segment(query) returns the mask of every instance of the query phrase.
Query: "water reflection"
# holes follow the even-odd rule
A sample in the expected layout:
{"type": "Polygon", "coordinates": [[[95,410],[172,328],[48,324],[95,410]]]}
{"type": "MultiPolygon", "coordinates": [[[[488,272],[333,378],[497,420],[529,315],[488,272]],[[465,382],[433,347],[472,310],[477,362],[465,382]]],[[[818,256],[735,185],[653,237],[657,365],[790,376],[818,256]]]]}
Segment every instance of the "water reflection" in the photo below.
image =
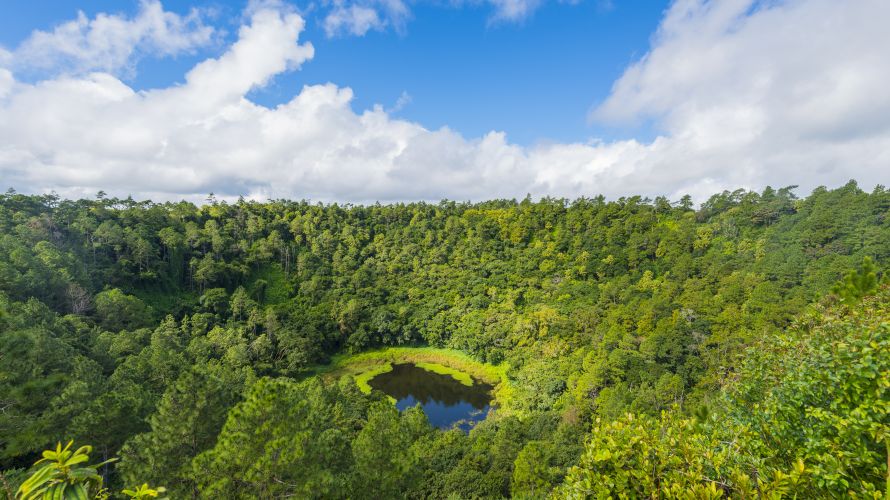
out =
{"type": "Polygon", "coordinates": [[[476,382],[471,386],[465,386],[450,376],[430,372],[409,363],[393,365],[392,371],[374,377],[369,383],[373,388],[378,389],[396,399],[396,405],[399,410],[404,410],[420,403],[431,424],[440,428],[449,428],[456,425],[467,432],[477,422],[486,418],[490,406],[492,385],[476,382]]]}

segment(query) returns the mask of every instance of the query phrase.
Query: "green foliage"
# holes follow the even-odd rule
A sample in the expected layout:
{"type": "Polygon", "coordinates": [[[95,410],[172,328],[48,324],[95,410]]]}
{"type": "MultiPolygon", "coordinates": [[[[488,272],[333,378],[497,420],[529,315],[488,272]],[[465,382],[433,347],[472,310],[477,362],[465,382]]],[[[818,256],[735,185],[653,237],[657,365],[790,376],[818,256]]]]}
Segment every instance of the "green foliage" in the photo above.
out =
{"type": "Polygon", "coordinates": [[[326,387],[315,378],[299,383],[281,379],[260,379],[247,393],[244,400],[231,410],[214,447],[198,455],[192,466],[202,496],[213,498],[265,498],[289,495],[318,498],[344,497],[349,490],[352,458],[350,444],[368,408],[368,403],[352,382],[326,387]]]}
{"type": "MultiPolygon", "coordinates": [[[[345,497],[357,489],[370,495],[379,487],[414,498],[540,497],[558,486],[583,452],[582,432],[596,425],[614,438],[628,474],[641,463],[629,450],[654,449],[650,463],[675,476],[682,494],[735,494],[745,481],[778,492],[794,477],[802,497],[879,491],[875,461],[886,454],[881,407],[882,333],[834,344],[790,325],[833,288],[843,307],[823,314],[841,319],[865,303],[880,318],[875,284],[890,260],[890,192],[882,186],[867,194],[853,182],[833,190],[822,188],[799,200],[790,188],[719,193],[695,210],[690,199],[594,198],[344,206],[282,200],[159,204],[128,199],[62,200],[54,196],[0,194],[0,470],[19,471],[47,446],[68,438],[91,443],[99,457],[122,455],[122,463],[108,467],[108,485],[164,483],[173,497],[250,498],[263,495],[345,497]],[[497,411],[469,434],[424,430],[389,411],[379,394],[366,395],[340,374],[356,375],[398,360],[436,364],[497,386],[497,411]],[[668,437],[689,434],[702,457],[675,464],[654,425],[668,437]],[[739,476],[714,467],[720,437],[736,446],[739,476]],[[406,434],[388,447],[377,443],[368,426],[383,435],[406,434]],[[692,482],[691,475],[712,471],[708,478],[733,486],[692,482]],[[646,439],[630,445],[630,431],[608,426],[622,423],[646,439]],[[370,464],[383,464],[393,472],[377,479],[370,464]],[[755,420],[740,415],[756,403],[763,405],[755,420]],[[690,420],[690,414],[709,407],[714,417],[690,420]],[[715,418],[746,440],[723,434],[715,418]],[[795,338],[782,348],[771,339],[795,338]],[[806,469],[795,477],[798,457],[806,469]],[[872,362],[858,356],[870,349],[872,362]]],[[[594,476],[619,474],[607,464],[585,459],[594,476]]],[[[863,331],[881,331],[861,319],[863,331]]]]}
{"type": "Polygon", "coordinates": [[[737,498],[783,498],[799,491],[807,470],[800,460],[788,470],[758,471],[756,458],[749,455],[745,447],[748,437],[744,427],[732,426],[731,422],[713,420],[706,422],[681,417],[674,411],[662,413],[660,418],[628,415],[613,422],[596,422],[578,466],[570,470],[565,483],[557,492],[557,496],[565,498],[693,498],[710,499],[723,498],[728,495],[737,498]]]}
{"type": "Polygon", "coordinates": [[[880,499],[890,486],[886,463],[890,450],[890,383],[890,291],[887,287],[855,308],[816,309],[807,314],[785,334],[768,339],[750,350],[716,415],[685,418],[676,409],[662,413],[661,418],[630,414],[613,421],[597,420],[578,466],[572,469],[557,496],[574,498],[639,497],[690,498],[791,498],[835,498],[844,496],[880,499]]]}
{"type": "Polygon", "coordinates": [[[199,298],[199,304],[204,311],[216,314],[224,314],[227,312],[229,301],[228,295],[224,288],[213,288],[205,291],[203,295],[199,298]]]}
{"type": "Polygon", "coordinates": [[[878,284],[877,271],[871,259],[867,256],[863,261],[860,269],[851,271],[845,276],[843,280],[838,282],[833,287],[831,292],[838,296],[844,303],[853,304],[859,301],[864,297],[872,294],[877,290],[878,284]]]}
{"type": "MultiPolygon", "coordinates": [[[[6,465],[26,466],[32,456],[62,437],[63,430],[70,422],[70,418],[88,407],[93,399],[102,389],[101,367],[75,348],[65,337],[79,334],[80,325],[55,315],[44,305],[35,300],[24,303],[13,303],[7,310],[8,315],[0,333],[0,408],[0,461],[6,465]],[[28,459],[10,463],[9,459],[26,455],[28,459]]],[[[0,293],[0,304],[5,298],[0,293]]]]}
{"type": "Polygon", "coordinates": [[[178,498],[192,495],[196,490],[193,471],[190,466],[191,459],[213,446],[226,418],[228,409],[238,401],[246,381],[250,379],[250,374],[242,371],[233,371],[217,363],[197,366],[181,375],[178,380],[169,387],[162,397],[155,412],[149,419],[150,431],[131,438],[120,452],[122,459],[118,469],[125,482],[131,485],[140,480],[166,484],[173,496],[178,498]]]}
{"type": "Polygon", "coordinates": [[[133,489],[125,489],[121,492],[128,497],[137,500],[145,500],[151,498],[157,498],[162,494],[166,492],[166,488],[162,487],[150,488],[147,483],[143,483],[143,484],[133,489]]]}
{"type": "Polygon", "coordinates": [[[137,297],[123,293],[120,289],[113,289],[99,293],[96,297],[96,311],[103,327],[112,331],[118,331],[124,329],[134,329],[149,325],[151,321],[151,310],[137,297]]]}
{"type": "Polygon", "coordinates": [[[506,376],[507,365],[496,366],[478,361],[459,351],[427,347],[390,347],[383,349],[369,351],[353,355],[335,357],[330,364],[318,368],[317,371],[324,379],[335,380],[344,375],[352,376],[361,390],[368,395],[372,389],[367,383],[377,375],[391,371],[393,363],[411,363],[432,372],[450,376],[462,384],[470,386],[475,379],[495,386],[494,394],[501,407],[510,407],[512,388],[506,376]]]}
{"type": "MultiPolygon", "coordinates": [[[[43,457],[34,464],[34,466],[44,465],[36,469],[30,477],[23,481],[14,498],[24,500],[53,500],[57,499],[78,500],[105,499],[109,498],[109,491],[103,487],[103,478],[98,469],[117,460],[111,459],[92,465],[87,465],[92,446],[84,446],[72,451],[73,440],[64,447],[59,442],[54,450],[46,450],[42,453],[43,457]]],[[[122,490],[122,494],[128,498],[141,499],[156,498],[167,490],[163,487],[150,488],[146,482],[135,488],[122,490]]],[[[5,485],[6,478],[0,473],[5,485]]]]}
{"type": "Polygon", "coordinates": [[[421,437],[432,431],[422,411],[416,408],[407,411],[404,415],[400,415],[393,405],[388,402],[378,402],[370,407],[367,422],[352,442],[355,477],[352,494],[356,498],[396,498],[403,492],[408,491],[419,478],[420,468],[413,454],[409,452],[411,445],[421,437]]]}
{"type": "Polygon", "coordinates": [[[890,287],[886,287],[854,308],[818,308],[803,316],[787,333],[770,339],[750,352],[740,370],[740,380],[730,388],[731,416],[757,433],[756,451],[764,457],[766,464],[778,468],[786,467],[797,460],[802,460],[810,473],[807,491],[823,496],[842,496],[851,491],[869,494],[890,488],[887,468],[890,457],[890,301],[890,287]]]}
{"type": "Polygon", "coordinates": [[[553,443],[545,441],[530,441],[523,448],[516,457],[511,482],[511,491],[514,497],[528,496],[533,497],[541,497],[546,495],[557,483],[561,476],[561,470],[553,464],[555,452],[553,443]]]}
{"type": "Polygon", "coordinates": [[[35,463],[35,467],[42,464],[19,488],[15,497],[22,500],[53,499],[80,500],[96,498],[101,493],[103,480],[97,469],[112,460],[93,465],[86,465],[93,447],[83,446],[75,450],[71,450],[74,441],[70,441],[64,448],[59,442],[54,450],[47,450],[42,453],[43,457],[35,463]]]}
{"type": "Polygon", "coordinates": [[[355,382],[362,393],[366,394],[370,394],[373,389],[370,385],[370,381],[377,376],[392,371],[392,364],[388,362],[387,362],[369,367],[354,376],[355,382]]]}

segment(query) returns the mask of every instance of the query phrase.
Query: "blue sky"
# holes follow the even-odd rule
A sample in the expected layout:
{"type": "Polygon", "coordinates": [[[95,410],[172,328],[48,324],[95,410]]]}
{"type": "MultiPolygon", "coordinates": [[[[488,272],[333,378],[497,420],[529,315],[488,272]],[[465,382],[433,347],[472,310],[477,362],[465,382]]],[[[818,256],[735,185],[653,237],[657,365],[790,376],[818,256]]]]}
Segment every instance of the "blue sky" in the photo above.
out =
{"type": "Polygon", "coordinates": [[[0,182],[19,191],[91,197],[97,192],[155,200],[203,200],[209,192],[228,199],[277,197],[359,203],[537,197],[664,196],[676,200],[688,193],[699,202],[720,191],[799,185],[798,193],[857,180],[864,188],[890,184],[890,65],[885,65],[890,1],[879,0],[321,0],[299,4],[281,0],[74,0],[62,2],[33,0],[0,5],[0,182]]]}
{"type": "MultiPolygon", "coordinates": [[[[606,4],[596,1],[576,4],[558,3],[543,5],[528,17],[515,21],[492,22],[493,9],[486,5],[458,8],[428,4],[413,5],[411,18],[401,30],[370,31],[365,36],[337,35],[329,38],[322,27],[323,11],[307,2],[291,2],[306,13],[307,27],[300,39],[313,42],[317,56],[300,70],[280,75],[270,85],[251,94],[251,100],[271,106],[288,100],[305,84],[333,82],[355,90],[354,108],[363,109],[377,104],[393,109],[404,92],[410,99],[394,115],[434,128],[447,126],[468,136],[478,136],[492,130],[505,131],[511,141],[526,145],[538,141],[584,141],[590,137],[617,138],[648,133],[645,129],[602,126],[588,119],[590,108],[607,97],[612,84],[629,64],[647,52],[650,40],[668,4],[666,0],[623,1],[606,4]]],[[[191,8],[213,10],[211,23],[228,32],[223,41],[189,56],[141,59],[136,73],[125,80],[137,89],[163,87],[180,81],[191,66],[205,57],[217,55],[235,38],[240,15],[247,1],[165,1],[165,9],[185,15],[191,8]]],[[[138,0],[86,0],[78,3],[36,0],[27,2],[8,2],[0,19],[0,45],[15,48],[36,29],[47,30],[76,16],[78,9],[91,18],[100,13],[137,13],[138,0]]]]}

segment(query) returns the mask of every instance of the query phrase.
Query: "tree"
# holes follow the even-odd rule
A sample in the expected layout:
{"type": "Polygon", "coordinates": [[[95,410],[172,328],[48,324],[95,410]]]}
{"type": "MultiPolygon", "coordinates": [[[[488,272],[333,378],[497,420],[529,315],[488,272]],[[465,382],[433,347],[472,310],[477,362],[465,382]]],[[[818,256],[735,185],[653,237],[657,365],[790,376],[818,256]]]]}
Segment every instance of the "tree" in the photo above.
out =
{"type": "Polygon", "coordinates": [[[71,312],[78,315],[87,313],[93,308],[92,299],[89,293],[82,287],[75,283],[71,283],[67,289],[67,296],[71,305],[71,312]]]}
{"type": "Polygon", "coordinates": [[[204,294],[200,296],[199,303],[204,311],[220,315],[224,315],[228,308],[229,299],[226,290],[223,288],[213,288],[205,290],[204,294]]]}
{"type": "Polygon", "coordinates": [[[870,257],[865,257],[862,263],[860,270],[852,270],[845,276],[843,280],[836,283],[831,291],[838,296],[842,302],[849,304],[854,304],[860,301],[864,297],[872,294],[877,290],[878,284],[877,271],[870,257]]]}
{"type": "Polygon", "coordinates": [[[728,439],[722,439],[722,433],[716,431],[718,426],[726,427],[726,423],[714,421],[704,422],[681,417],[676,411],[669,411],[656,418],[629,414],[612,422],[596,421],[579,465],[570,470],[565,482],[557,491],[562,498],[684,498],[717,499],[728,493],[735,498],[781,498],[798,487],[805,472],[803,463],[796,463],[790,472],[775,471],[771,474],[752,472],[746,463],[750,456],[744,444],[747,436],[743,427],[733,427],[726,435],[728,439]]]}
{"type": "Polygon", "coordinates": [[[511,492],[515,498],[525,495],[533,497],[541,497],[550,491],[560,477],[558,468],[552,465],[554,453],[553,444],[546,441],[531,441],[525,445],[518,455],[515,461],[511,483],[511,492]]]}
{"type": "Polygon", "coordinates": [[[416,481],[419,471],[410,448],[415,441],[432,430],[420,408],[409,409],[403,416],[389,401],[381,401],[371,406],[366,424],[352,442],[352,452],[355,462],[356,481],[354,490],[357,498],[394,498],[408,489],[412,483],[416,481]]]}
{"type": "Polygon", "coordinates": [[[873,297],[868,297],[854,307],[817,307],[802,316],[794,326],[781,335],[767,339],[749,353],[739,371],[739,380],[731,388],[729,395],[731,416],[756,433],[758,449],[764,454],[764,464],[777,469],[786,468],[800,459],[809,471],[806,489],[799,490],[808,496],[845,496],[851,491],[869,496],[890,487],[887,464],[890,453],[890,387],[887,383],[887,375],[890,371],[890,287],[885,286],[873,297]]]}
{"type": "Polygon", "coordinates": [[[98,293],[95,300],[97,315],[103,327],[111,331],[119,331],[125,329],[134,329],[147,326],[151,323],[151,309],[141,300],[134,296],[126,294],[117,288],[98,293]]]}
{"type": "Polygon", "coordinates": [[[218,498],[247,498],[285,496],[296,496],[314,498],[340,498],[352,491],[349,474],[352,465],[349,445],[367,409],[367,404],[353,382],[325,387],[315,378],[298,383],[282,379],[262,378],[247,391],[245,399],[231,410],[214,447],[195,458],[192,467],[202,495],[218,498]]]}
{"type": "Polygon", "coordinates": [[[125,481],[132,484],[140,480],[146,480],[153,483],[164,482],[177,498],[197,495],[197,487],[191,467],[191,460],[201,452],[212,447],[230,409],[239,398],[246,379],[250,377],[249,372],[232,370],[217,364],[197,365],[182,374],[176,382],[168,388],[159,402],[157,410],[149,419],[150,431],[136,436],[126,443],[121,452],[122,460],[118,468],[125,481]]]}
{"type": "Polygon", "coordinates": [[[846,497],[879,498],[890,485],[886,464],[890,442],[890,396],[886,376],[890,369],[890,286],[855,307],[815,308],[785,333],[770,337],[751,349],[714,413],[703,412],[696,418],[685,417],[675,408],[656,417],[628,414],[611,422],[597,419],[578,466],[572,468],[557,495],[570,498],[617,497],[718,498],[726,496],[734,498],[827,498],[846,497]]]}

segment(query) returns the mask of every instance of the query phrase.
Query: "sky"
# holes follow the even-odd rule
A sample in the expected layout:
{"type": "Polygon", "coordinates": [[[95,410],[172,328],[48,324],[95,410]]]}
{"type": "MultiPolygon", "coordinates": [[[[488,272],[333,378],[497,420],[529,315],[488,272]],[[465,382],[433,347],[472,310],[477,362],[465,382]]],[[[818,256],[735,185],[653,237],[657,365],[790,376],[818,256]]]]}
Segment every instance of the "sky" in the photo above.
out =
{"type": "Polygon", "coordinates": [[[890,46],[890,33],[883,25],[890,13],[887,0],[610,0],[328,0],[300,2],[281,0],[91,0],[67,1],[0,2],[0,186],[28,193],[56,192],[65,197],[93,197],[97,191],[150,200],[204,199],[211,191],[219,198],[288,198],[357,203],[539,197],[693,196],[699,203],[718,191],[799,185],[802,196],[819,185],[835,187],[855,178],[865,190],[890,181],[890,68],[884,47],[890,46]]]}

